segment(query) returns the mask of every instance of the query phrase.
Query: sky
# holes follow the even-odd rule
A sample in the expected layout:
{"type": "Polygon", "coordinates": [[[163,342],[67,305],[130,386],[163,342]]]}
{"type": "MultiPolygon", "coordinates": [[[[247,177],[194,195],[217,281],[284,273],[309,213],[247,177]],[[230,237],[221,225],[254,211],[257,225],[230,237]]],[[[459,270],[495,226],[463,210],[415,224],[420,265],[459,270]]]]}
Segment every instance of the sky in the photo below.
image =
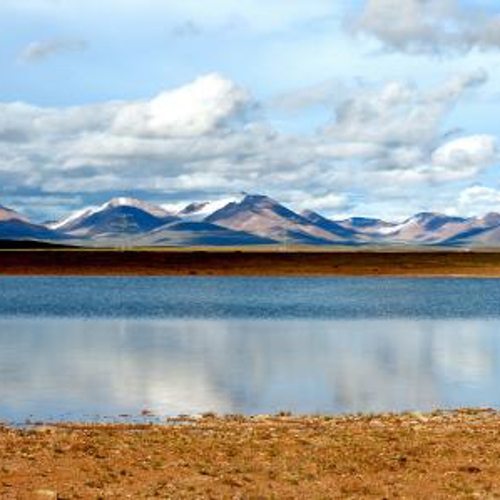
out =
{"type": "Polygon", "coordinates": [[[492,0],[195,0],[1,0],[0,5],[0,203],[42,220],[56,219],[85,206],[100,204],[115,196],[133,196],[156,203],[169,204],[229,198],[243,192],[267,194],[296,210],[311,209],[331,217],[370,216],[399,220],[425,210],[470,216],[500,210],[500,58],[500,4],[492,0]]]}

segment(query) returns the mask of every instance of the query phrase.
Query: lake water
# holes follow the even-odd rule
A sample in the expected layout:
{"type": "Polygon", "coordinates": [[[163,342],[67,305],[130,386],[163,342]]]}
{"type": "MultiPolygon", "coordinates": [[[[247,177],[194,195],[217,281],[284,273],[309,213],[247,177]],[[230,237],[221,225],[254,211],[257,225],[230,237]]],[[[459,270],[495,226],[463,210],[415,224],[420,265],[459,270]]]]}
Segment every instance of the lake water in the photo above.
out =
{"type": "Polygon", "coordinates": [[[147,409],[160,416],[208,412],[258,414],[289,410],[295,413],[422,410],[464,407],[500,407],[500,280],[394,279],[190,278],[0,278],[0,420],[16,423],[30,420],[98,420],[138,414],[147,409]]]}

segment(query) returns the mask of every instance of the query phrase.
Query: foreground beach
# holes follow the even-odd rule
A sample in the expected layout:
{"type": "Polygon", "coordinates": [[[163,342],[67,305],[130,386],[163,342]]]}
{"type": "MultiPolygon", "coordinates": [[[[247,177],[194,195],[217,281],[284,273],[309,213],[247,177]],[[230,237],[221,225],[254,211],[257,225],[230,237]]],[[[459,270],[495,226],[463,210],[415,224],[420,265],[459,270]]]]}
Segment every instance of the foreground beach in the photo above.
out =
{"type": "Polygon", "coordinates": [[[166,276],[170,275],[231,276],[391,276],[454,277],[500,277],[500,252],[435,251],[301,251],[285,252],[275,251],[197,250],[125,250],[66,249],[40,250],[0,250],[0,275],[51,275],[166,276]]]}
{"type": "Polygon", "coordinates": [[[199,419],[190,419],[158,425],[72,425],[49,427],[40,426],[22,430],[4,427],[0,428],[0,495],[1,499],[146,498],[243,498],[247,499],[288,498],[496,498],[500,493],[500,414],[489,410],[464,410],[456,412],[412,413],[397,415],[318,417],[266,416],[249,418],[237,417],[220,418],[209,414],[199,419]]]}

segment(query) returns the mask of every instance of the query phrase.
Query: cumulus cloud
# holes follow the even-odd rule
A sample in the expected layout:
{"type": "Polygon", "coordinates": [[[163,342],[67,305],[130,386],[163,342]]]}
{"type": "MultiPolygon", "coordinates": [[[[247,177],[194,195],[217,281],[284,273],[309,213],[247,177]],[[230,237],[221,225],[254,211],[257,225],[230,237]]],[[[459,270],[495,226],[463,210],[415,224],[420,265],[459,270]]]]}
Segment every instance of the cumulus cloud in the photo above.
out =
{"type": "Polygon", "coordinates": [[[64,38],[59,39],[55,39],[32,42],[22,50],[19,56],[19,60],[25,63],[34,63],[42,61],[54,55],[61,53],[82,52],[88,47],[88,43],[85,40],[64,38]]]}
{"type": "Polygon", "coordinates": [[[344,83],[339,80],[330,80],[305,88],[290,92],[285,93],[277,96],[272,99],[269,104],[273,107],[288,111],[297,111],[317,106],[332,106],[342,98],[349,90],[344,83]]]}
{"type": "Polygon", "coordinates": [[[334,121],[324,129],[325,135],[333,140],[328,147],[331,155],[336,150],[352,157],[360,156],[366,165],[380,172],[381,176],[387,180],[393,178],[399,182],[437,182],[470,177],[496,161],[496,138],[488,136],[477,136],[459,139],[444,146],[444,138],[452,134],[453,130],[443,130],[444,124],[450,112],[467,92],[487,82],[487,75],[482,69],[451,78],[438,87],[428,90],[422,90],[410,83],[397,81],[388,83],[378,87],[361,88],[336,104],[334,121]]]}
{"type": "Polygon", "coordinates": [[[486,165],[490,165],[498,160],[498,141],[496,137],[488,135],[475,135],[457,139],[449,142],[441,146],[433,153],[432,158],[433,163],[444,168],[455,169],[466,169],[471,168],[476,169],[486,165]]]}
{"type": "Polygon", "coordinates": [[[239,114],[249,109],[250,99],[247,92],[232,82],[222,78],[216,74],[211,74],[198,79],[192,83],[178,89],[162,93],[150,101],[129,104],[124,106],[118,113],[112,125],[112,131],[120,135],[145,136],[185,136],[206,134],[222,126],[229,120],[237,118],[239,114]]]}
{"type": "Polygon", "coordinates": [[[471,216],[480,215],[492,212],[500,212],[500,190],[494,188],[478,185],[469,187],[459,193],[457,205],[455,211],[462,214],[471,216]]]}
{"type": "Polygon", "coordinates": [[[366,0],[361,10],[351,23],[353,31],[376,38],[386,47],[392,50],[410,53],[444,53],[448,52],[463,53],[473,49],[486,50],[498,50],[500,46],[500,15],[484,7],[468,5],[460,0],[366,0]]]}
{"type": "Polygon", "coordinates": [[[66,108],[43,108],[24,103],[0,103],[0,182],[3,194],[19,191],[62,197],[84,195],[137,191],[163,196],[185,194],[184,199],[227,195],[242,191],[265,192],[298,208],[312,208],[331,214],[353,207],[352,198],[361,197],[365,204],[383,198],[398,197],[423,184],[427,187],[441,183],[471,178],[497,162],[498,146],[496,138],[486,135],[451,137],[444,128],[449,112],[465,93],[487,79],[483,71],[453,78],[434,89],[423,90],[407,83],[395,82],[380,86],[362,87],[334,100],[332,107],[335,111],[330,124],[312,134],[288,134],[275,129],[265,120],[264,110],[245,88],[217,74],[209,74],[179,88],[167,90],[148,100],[117,102],[66,108]],[[397,186],[397,192],[390,192],[387,186],[397,186]]]}
{"type": "Polygon", "coordinates": [[[112,102],[91,106],[64,108],[42,108],[23,103],[0,103],[0,179],[4,193],[9,187],[39,188],[44,191],[77,192],[88,192],[135,189],[172,191],[178,189],[223,189],[233,187],[228,174],[238,165],[238,179],[233,185],[242,185],[255,174],[256,165],[262,163],[257,158],[273,135],[268,129],[249,122],[255,103],[244,89],[232,82],[217,75],[207,75],[185,86],[164,92],[149,101],[131,102],[112,102]]]}
{"type": "Polygon", "coordinates": [[[306,193],[296,192],[298,193],[291,193],[288,198],[289,203],[298,210],[310,210],[330,214],[342,212],[346,211],[350,206],[351,202],[348,195],[344,193],[332,192],[324,194],[319,194],[313,198],[309,197],[306,193]]]}
{"type": "Polygon", "coordinates": [[[451,79],[440,87],[426,92],[409,83],[397,81],[387,83],[380,88],[364,88],[337,104],[335,111],[335,122],[326,128],[326,132],[336,137],[351,141],[405,145],[428,143],[434,140],[442,124],[443,118],[450,109],[455,105],[465,92],[486,82],[487,74],[481,69],[451,79]]]}

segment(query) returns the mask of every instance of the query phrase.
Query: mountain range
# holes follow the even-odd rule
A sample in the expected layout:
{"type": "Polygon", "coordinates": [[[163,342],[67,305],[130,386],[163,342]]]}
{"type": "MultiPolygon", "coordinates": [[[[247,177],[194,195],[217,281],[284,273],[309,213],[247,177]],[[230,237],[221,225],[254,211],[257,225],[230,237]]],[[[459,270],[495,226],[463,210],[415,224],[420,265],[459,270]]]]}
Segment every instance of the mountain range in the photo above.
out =
{"type": "Polygon", "coordinates": [[[0,240],[54,242],[77,246],[110,247],[174,247],[303,246],[329,246],[352,247],[381,246],[421,246],[471,248],[500,246],[500,213],[490,213],[482,217],[459,217],[429,212],[419,213],[402,222],[385,221],[380,219],[355,217],[342,220],[332,220],[310,210],[297,213],[269,197],[258,194],[247,194],[237,199],[217,201],[195,202],[179,208],[156,205],[132,198],[115,198],[100,206],[81,210],[59,221],[42,224],[33,222],[13,209],[0,205],[0,240]]]}

